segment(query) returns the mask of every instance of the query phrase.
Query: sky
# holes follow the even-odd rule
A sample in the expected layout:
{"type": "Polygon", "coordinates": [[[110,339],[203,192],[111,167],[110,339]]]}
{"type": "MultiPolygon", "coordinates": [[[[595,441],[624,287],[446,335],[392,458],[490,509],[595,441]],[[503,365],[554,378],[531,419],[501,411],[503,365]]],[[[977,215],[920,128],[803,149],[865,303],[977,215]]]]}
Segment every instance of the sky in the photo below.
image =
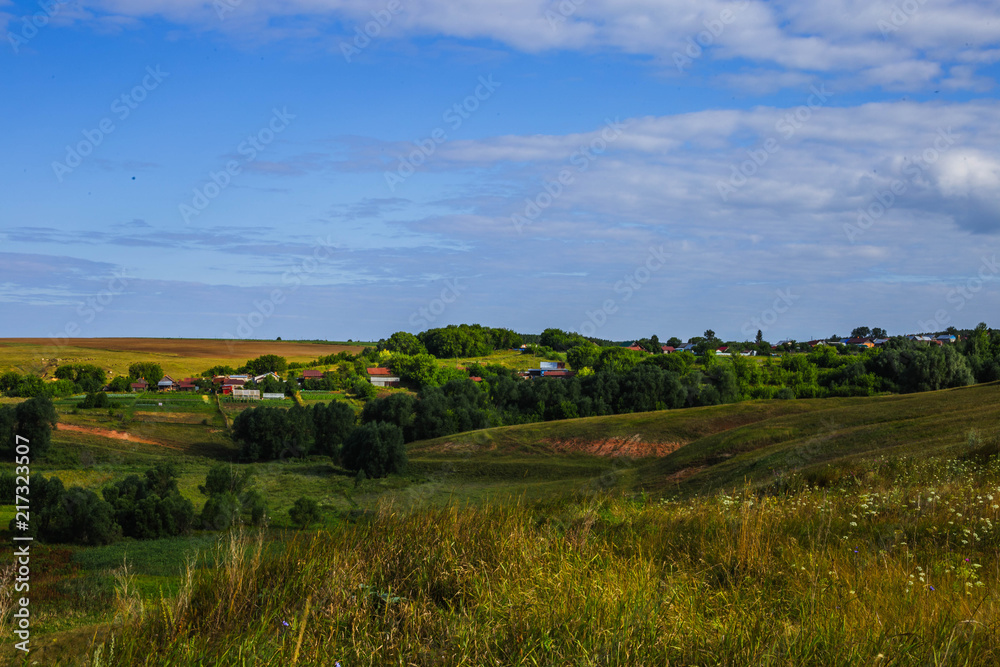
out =
{"type": "Polygon", "coordinates": [[[371,340],[465,321],[535,334],[550,326],[612,340],[697,336],[710,327],[723,340],[826,338],[865,325],[898,334],[1000,324],[1000,242],[1000,1],[932,1],[469,0],[0,0],[0,337],[50,337],[56,341],[99,336],[371,340]]]}

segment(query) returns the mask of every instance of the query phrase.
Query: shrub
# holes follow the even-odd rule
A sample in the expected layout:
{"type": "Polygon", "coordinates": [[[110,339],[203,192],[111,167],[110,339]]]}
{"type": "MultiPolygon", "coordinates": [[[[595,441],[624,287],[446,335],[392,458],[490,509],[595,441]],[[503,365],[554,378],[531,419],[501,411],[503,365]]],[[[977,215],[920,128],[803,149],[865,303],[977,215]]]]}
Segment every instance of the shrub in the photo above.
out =
{"type": "Polygon", "coordinates": [[[289,515],[293,524],[303,529],[320,520],[320,514],[317,502],[313,499],[305,497],[300,497],[289,510],[289,515]]]}

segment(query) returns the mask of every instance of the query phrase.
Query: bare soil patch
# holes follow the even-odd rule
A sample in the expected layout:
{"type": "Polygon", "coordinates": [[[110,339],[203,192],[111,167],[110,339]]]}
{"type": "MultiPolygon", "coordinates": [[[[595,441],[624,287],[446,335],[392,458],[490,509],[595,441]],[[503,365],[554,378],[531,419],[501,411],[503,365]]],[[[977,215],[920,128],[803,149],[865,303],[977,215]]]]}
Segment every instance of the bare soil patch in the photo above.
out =
{"type": "Polygon", "coordinates": [[[557,452],[578,453],[608,457],[646,458],[651,457],[665,457],[681,447],[686,443],[674,442],[643,442],[639,436],[633,436],[628,438],[609,438],[601,440],[573,439],[548,439],[542,440],[557,452]]]}
{"type": "Polygon", "coordinates": [[[179,451],[184,451],[178,447],[166,444],[162,442],[139,437],[129,433],[96,427],[83,426],[64,423],[57,423],[57,430],[75,432],[101,436],[107,438],[132,442],[155,445],[165,447],[179,451]]]}

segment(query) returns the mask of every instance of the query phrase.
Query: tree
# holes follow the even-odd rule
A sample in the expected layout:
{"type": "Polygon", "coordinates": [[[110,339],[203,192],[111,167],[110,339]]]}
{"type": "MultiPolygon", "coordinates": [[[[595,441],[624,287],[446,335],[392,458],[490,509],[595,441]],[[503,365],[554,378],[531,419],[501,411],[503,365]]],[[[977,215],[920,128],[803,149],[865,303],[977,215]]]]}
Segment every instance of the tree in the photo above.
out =
{"type": "MultiPolygon", "coordinates": [[[[57,421],[57,416],[51,400],[46,396],[39,396],[23,402],[13,408],[14,435],[19,435],[28,440],[31,454],[36,457],[42,456],[48,449],[51,443],[51,432],[57,421]]],[[[15,437],[8,437],[0,445],[0,449],[8,456],[13,455],[15,447],[15,437]]],[[[6,417],[0,418],[0,429],[9,428],[10,418],[9,413],[6,417]]]]}
{"type": "Polygon", "coordinates": [[[194,509],[191,501],[181,496],[177,486],[177,468],[172,464],[160,464],[146,471],[144,476],[131,475],[120,481],[112,483],[104,487],[102,494],[113,510],[116,522],[120,525],[124,536],[140,539],[153,539],[184,534],[190,531],[194,524],[194,509]]]}
{"type": "Polygon", "coordinates": [[[352,397],[366,401],[374,398],[377,394],[376,388],[367,380],[360,378],[358,378],[352,381],[349,393],[352,397]]]}
{"type": "Polygon", "coordinates": [[[756,334],[755,341],[758,345],[763,342],[763,337],[762,330],[758,329],[756,334]]]}
{"type": "Polygon", "coordinates": [[[384,477],[390,474],[402,472],[406,466],[407,460],[402,431],[397,425],[380,422],[376,422],[362,425],[355,429],[344,443],[342,457],[344,465],[347,469],[357,471],[364,470],[367,477],[373,478],[384,477]]]}
{"type": "Polygon", "coordinates": [[[124,376],[116,376],[108,383],[108,390],[114,393],[126,393],[130,391],[131,387],[131,383],[128,377],[124,376]]]}
{"type": "Polygon", "coordinates": [[[573,370],[579,370],[583,368],[593,368],[597,361],[602,349],[589,341],[584,344],[578,345],[569,349],[566,354],[567,361],[573,370]]]}
{"type": "Polygon", "coordinates": [[[871,336],[872,332],[870,328],[866,326],[861,326],[853,329],[851,333],[851,338],[866,338],[871,336]]]}
{"type": "Polygon", "coordinates": [[[649,338],[641,339],[635,342],[636,345],[646,351],[652,354],[663,354],[662,346],[656,334],[654,334],[649,338]]]}
{"type": "Polygon", "coordinates": [[[289,510],[289,515],[292,523],[302,529],[306,528],[310,525],[320,520],[320,513],[318,505],[314,499],[308,498],[303,496],[296,500],[293,506],[289,510]]]}
{"type": "Polygon", "coordinates": [[[603,349],[595,365],[594,370],[599,372],[604,371],[615,373],[625,373],[643,360],[643,354],[626,348],[616,347],[612,347],[603,349]]]}
{"type": "Polygon", "coordinates": [[[133,382],[141,378],[145,380],[154,389],[157,384],[164,376],[161,365],[151,362],[138,362],[129,365],[129,377],[133,382]]]}
{"type": "Polygon", "coordinates": [[[709,341],[714,341],[716,337],[714,330],[708,329],[704,332],[704,338],[709,341]]]}
{"type": "Polygon", "coordinates": [[[318,452],[335,458],[339,457],[340,447],[351,431],[355,427],[356,417],[354,410],[346,403],[342,401],[331,401],[328,405],[318,404],[312,407],[313,432],[315,441],[315,448],[318,452]]]}
{"type": "Polygon", "coordinates": [[[75,384],[77,389],[84,392],[95,392],[100,390],[104,386],[106,375],[104,369],[91,364],[64,364],[56,369],[54,375],[56,378],[70,381],[75,384]]]}
{"type": "Polygon", "coordinates": [[[386,350],[392,352],[397,352],[411,356],[421,354],[426,354],[427,350],[423,343],[418,339],[416,335],[403,331],[399,331],[391,335],[388,340],[379,341],[377,348],[379,351],[386,350]]]}
{"type": "Polygon", "coordinates": [[[877,339],[884,339],[889,337],[886,330],[879,327],[875,327],[871,329],[871,337],[877,339]]]}
{"type": "Polygon", "coordinates": [[[682,346],[684,342],[680,338],[676,337],[670,337],[667,342],[668,346],[676,348],[682,346]]]}
{"type": "Polygon", "coordinates": [[[405,382],[421,387],[435,384],[439,369],[436,359],[428,353],[411,356],[401,354],[395,355],[389,363],[390,368],[405,382]]]}
{"type": "Polygon", "coordinates": [[[249,361],[245,364],[248,371],[254,375],[260,375],[272,372],[281,374],[287,370],[287,360],[283,357],[272,354],[266,354],[249,361]]]}
{"type": "Polygon", "coordinates": [[[262,494],[255,489],[249,487],[254,478],[254,472],[251,467],[238,474],[230,465],[216,464],[208,472],[205,485],[199,487],[199,491],[209,496],[200,514],[200,523],[203,528],[215,530],[225,530],[234,525],[262,525],[266,519],[266,503],[262,494]]]}
{"type": "Polygon", "coordinates": [[[233,421],[232,432],[234,440],[241,445],[241,458],[245,461],[272,460],[278,458],[286,450],[288,422],[285,409],[265,406],[242,411],[233,421]]]}
{"type": "Polygon", "coordinates": [[[566,351],[573,347],[585,344],[589,342],[586,338],[579,334],[571,332],[566,332],[556,328],[548,328],[543,331],[538,340],[539,344],[557,351],[566,351]]]}

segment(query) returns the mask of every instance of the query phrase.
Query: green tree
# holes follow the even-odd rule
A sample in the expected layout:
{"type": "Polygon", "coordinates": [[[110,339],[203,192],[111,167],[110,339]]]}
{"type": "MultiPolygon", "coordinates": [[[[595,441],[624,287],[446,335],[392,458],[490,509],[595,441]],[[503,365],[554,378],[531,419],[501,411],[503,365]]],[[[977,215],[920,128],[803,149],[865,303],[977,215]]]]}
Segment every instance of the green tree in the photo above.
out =
{"type": "Polygon", "coordinates": [[[141,378],[151,385],[151,388],[155,388],[157,384],[164,376],[162,368],[159,364],[151,362],[139,362],[129,365],[129,378],[134,382],[141,378]]]}
{"type": "Polygon", "coordinates": [[[14,424],[13,434],[0,443],[0,449],[6,457],[13,456],[15,447],[15,435],[19,435],[28,440],[31,453],[33,457],[40,457],[44,455],[50,446],[52,429],[57,421],[57,416],[51,400],[46,396],[38,396],[16,405],[13,409],[13,421],[10,413],[5,412],[0,415],[0,431],[6,429],[9,434],[11,422],[14,424]]]}
{"type": "Polygon", "coordinates": [[[588,341],[583,344],[575,346],[569,349],[566,354],[567,361],[572,369],[579,370],[586,367],[593,368],[597,362],[601,351],[600,347],[588,341]]]}
{"type": "Polygon", "coordinates": [[[763,342],[763,336],[762,331],[758,328],[755,339],[755,343],[759,345],[763,342]]]}
{"type": "Polygon", "coordinates": [[[865,326],[860,326],[853,329],[851,333],[851,338],[866,338],[872,336],[872,331],[869,327],[865,326]]]}
{"type": "Polygon", "coordinates": [[[108,383],[108,390],[114,393],[128,393],[131,389],[131,383],[128,377],[124,376],[116,376],[108,383]]]}
{"type": "Polygon", "coordinates": [[[375,422],[362,425],[355,429],[344,443],[342,458],[345,468],[356,471],[364,470],[368,478],[384,477],[390,474],[402,472],[406,466],[407,460],[402,430],[398,426],[381,422],[375,422]]]}
{"type": "Polygon", "coordinates": [[[538,343],[544,347],[548,347],[555,351],[566,351],[573,347],[589,343],[586,338],[577,333],[564,331],[556,328],[548,328],[543,331],[539,337],[538,343]]]}
{"type": "Polygon", "coordinates": [[[377,348],[380,351],[386,350],[392,352],[396,352],[411,356],[421,354],[426,354],[427,350],[423,343],[418,339],[416,335],[403,331],[399,331],[391,335],[388,340],[379,341],[377,348]]]}
{"type": "Polygon", "coordinates": [[[356,415],[351,406],[342,401],[331,401],[328,405],[319,404],[313,405],[312,412],[313,431],[316,451],[334,458],[338,460],[340,453],[340,447],[356,424],[356,415]]]}
{"type": "Polygon", "coordinates": [[[429,354],[418,354],[414,356],[400,355],[395,355],[389,363],[391,369],[404,381],[417,387],[432,386],[436,384],[439,372],[439,367],[434,357],[429,354]]]}
{"type": "Polygon", "coordinates": [[[256,375],[260,375],[272,372],[280,374],[285,372],[288,367],[287,360],[283,357],[272,354],[266,354],[249,361],[246,363],[246,367],[251,374],[256,375]]]}
{"type": "Polygon", "coordinates": [[[621,374],[628,371],[643,360],[643,353],[630,350],[626,348],[618,347],[610,347],[602,350],[594,367],[594,371],[602,371],[621,374]]]}

